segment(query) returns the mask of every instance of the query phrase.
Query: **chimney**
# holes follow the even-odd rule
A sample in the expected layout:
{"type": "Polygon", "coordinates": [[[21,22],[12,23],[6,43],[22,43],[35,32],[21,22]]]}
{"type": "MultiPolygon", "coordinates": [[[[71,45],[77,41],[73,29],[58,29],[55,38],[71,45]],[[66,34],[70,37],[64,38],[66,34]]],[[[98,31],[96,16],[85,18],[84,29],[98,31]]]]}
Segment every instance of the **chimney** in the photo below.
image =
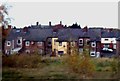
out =
{"type": "Polygon", "coordinates": [[[60,21],[60,25],[62,25],[62,21],[60,21]]]}
{"type": "Polygon", "coordinates": [[[51,26],[51,22],[49,20],[49,26],[51,26]]]}
{"type": "Polygon", "coordinates": [[[39,24],[39,22],[36,22],[37,27],[39,24]]]}
{"type": "Polygon", "coordinates": [[[88,27],[86,25],[83,29],[84,32],[87,32],[88,31],[88,27]]]}

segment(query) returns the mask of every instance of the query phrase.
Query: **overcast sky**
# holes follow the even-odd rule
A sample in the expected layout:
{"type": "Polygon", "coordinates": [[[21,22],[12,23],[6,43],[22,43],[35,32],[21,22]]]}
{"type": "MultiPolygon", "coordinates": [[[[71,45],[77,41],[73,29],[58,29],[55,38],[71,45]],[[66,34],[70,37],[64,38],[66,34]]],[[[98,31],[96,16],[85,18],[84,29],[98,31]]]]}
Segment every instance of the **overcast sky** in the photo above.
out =
{"type": "Polygon", "coordinates": [[[10,17],[14,18],[14,22],[13,20],[11,24],[14,26],[19,27],[29,26],[27,25],[35,24],[38,20],[40,24],[47,25],[49,21],[51,21],[53,25],[59,23],[59,21],[63,21],[61,22],[65,25],[70,25],[76,22],[82,26],[80,27],[83,27],[87,25],[88,27],[91,26],[97,27],[95,26],[104,27],[118,27],[118,3],[116,2],[10,2],[12,3],[8,3],[13,6],[12,7],[9,12],[10,17]]]}

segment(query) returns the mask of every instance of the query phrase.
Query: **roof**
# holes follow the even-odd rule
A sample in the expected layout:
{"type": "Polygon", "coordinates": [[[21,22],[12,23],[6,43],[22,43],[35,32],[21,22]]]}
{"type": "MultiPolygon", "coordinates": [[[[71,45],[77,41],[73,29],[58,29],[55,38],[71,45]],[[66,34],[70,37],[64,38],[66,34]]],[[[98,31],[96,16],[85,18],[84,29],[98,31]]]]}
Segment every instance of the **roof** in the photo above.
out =
{"type": "Polygon", "coordinates": [[[118,38],[118,31],[117,30],[113,30],[103,29],[101,32],[101,37],[104,38],[118,38]]]}
{"type": "Polygon", "coordinates": [[[27,32],[24,32],[23,29],[12,29],[10,32],[9,37],[8,35],[7,40],[12,40],[17,38],[18,37],[23,37],[23,39],[34,41],[45,41],[47,37],[52,37],[52,29],[37,29],[29,28],[27,32]],[[20,30],[20,32],[15,32],[18,30],[20,30]]]}
{"type": "Polygon", "coordinates": [[[83,29],[73,28],[66,28],[58,29],[58,31],[54,31],[54,28],[53,27],[49,28],[51,27],[46,28],[34,27],[28,27],[27,30],[27,32],[23,31],[25,30],[21,28],[20,30],[20,28],[14,29],[11,30],[9,36],[8,34],[7,40],[12,40],[17,38],[18,37],[22,37],[27,40],[34,41],[44,41],[49,37],[58,37],[58,41],[78,41],[78,38],[82,37],[86,37],[90,38],[91,41],[100,41],[101,37],[106,38],[112,37],[116,37],[116,38],[120,37],[120,30],[116,30],[108,31],[108,29],[104,29],[100,28],[97,30],[97,28],[93,28],[93,29],[91,28],[86,31],[83,31],[83,29]]]}

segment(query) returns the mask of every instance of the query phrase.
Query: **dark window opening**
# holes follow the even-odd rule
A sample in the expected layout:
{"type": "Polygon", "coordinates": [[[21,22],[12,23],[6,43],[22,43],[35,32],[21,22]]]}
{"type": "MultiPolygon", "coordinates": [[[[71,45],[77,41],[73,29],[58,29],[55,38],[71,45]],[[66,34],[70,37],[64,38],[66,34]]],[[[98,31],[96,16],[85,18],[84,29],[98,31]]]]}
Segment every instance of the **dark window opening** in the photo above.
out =
{"type": "Polygon", "coordinates": [[[58,55],[59,54],[61,55],[65,53],[62,51],[58,51],[58,55]]]}
{"type": "Polygon", "coordinates": [[[108,39],[105,39],[105,41],[108,41],[108,39]]]}
{"type": "Polygon", "coordinates": [[[62,46],[62,42],[59,42],[59,46],[62,46]]]}
{"type": "Polygon", "coordinates": [[[18,40],[18,44],[22,43],[20,42],[22,41],[18,40]]]}

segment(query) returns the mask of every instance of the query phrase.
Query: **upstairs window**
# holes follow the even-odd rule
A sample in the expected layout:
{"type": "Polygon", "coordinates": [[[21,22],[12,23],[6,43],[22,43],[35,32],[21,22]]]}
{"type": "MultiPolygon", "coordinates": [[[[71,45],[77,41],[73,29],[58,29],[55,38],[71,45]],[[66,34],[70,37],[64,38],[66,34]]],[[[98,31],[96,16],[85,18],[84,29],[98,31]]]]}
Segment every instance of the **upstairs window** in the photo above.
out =
{"type": "Polygon", "coordinates": [[[79,39],[79,45],[81,45],[82,47],[83,43],[83,39],[79,39]]]}
{"type": "Polygon", "coordinates": [[[90,40],[88,39],[86,39],[86,45],[89,45],[90,40]]]}
{"type": "Polygon", "coordinates": [[[37,42],[38,46],[42,46],[42,42],[37,42]]]}
{"type": "Polygon", "coordinates": [[[25,42],[26,46],[30,46],[30,42],[28,41],[25,42]]]}
{"type": "Polygon", "coordinates": [[[62,46],[62,42],[59,42],[59,46],[62,46]]]}
{"type": "Polygon", "coordinates": [[[91,45],[91,47],[96,47],[96,43],[94,42],[92,42],[91,45]]]}
{"type": "Polygon", "coordinates": [[[11,46],[11,42],[9,41],[7,41],[7,46],[11,46]]]}
{"type": "Polygon", "coordinates": [[[21,45],[22,44],[22,40],[23,39],[19,38],[17,40],[17,45],[21,45]]]}
{"type": "Polygon", "coordinates": [[[108,41],[108,39],[103,39],[106,41],[108,41]]]}

